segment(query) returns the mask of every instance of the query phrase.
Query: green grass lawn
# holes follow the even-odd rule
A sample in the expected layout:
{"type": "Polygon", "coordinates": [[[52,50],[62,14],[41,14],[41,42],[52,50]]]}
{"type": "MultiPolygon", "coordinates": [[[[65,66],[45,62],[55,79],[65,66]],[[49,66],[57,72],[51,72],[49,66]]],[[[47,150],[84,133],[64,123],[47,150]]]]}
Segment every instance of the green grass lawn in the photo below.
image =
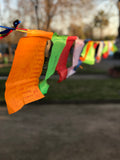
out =
{"type": "Polygon", "coordinates": [[[4,67],[0,68],[0,76],[8,76],[11,68],[11,66],[7,66],[9,67],[4,67]]]}
{"type": "Polygon", "coordinates": [[[4,97],[5,85],[5,80],[0,80],[0,102],[3,101],[4,101],[4,97]]]}
{"type": "MultiPolygon", "coordinates": [[[[120,100],[120,79],[115,79],[109,78],[111,79],[99,80],[74,80],[70,79],[66,80],[61,83],[57,83],[57,80],[49,80],[48,82],[50,85],[50,87],[46,96],[43,101],[47,102],[48,101],[62,101],[66,102],[73,101],[85,101],[108,100],[120,100]]],[[[6,81],[0,81],[0,101],[4,101],[5,82],[6,81]]]]}
{"type": "Polygon", "coordinates": [[[104,70],[100,68],[99,69],[97,68],[93,65],[82,64],[83,69],[79,69],[78,67],[77,72],[77,74],[106,74],[108,73],[104,70]]]}
{"type": "Polygon", "coordinates": [[[63,101],[76,101],[87,100],[85,101],[94,100],[115,100],[120,99],[120,79],[115,79],[109,78],[111,79],[99,80],[75,80],[69,79],[61,83],[55,83],[56,81],[54,80],[50,80],[49,84],[51,84],[50,88],[49,89],[48,93],[46,96],[46,100],[53,100],[58,101],[56,100],[63,101]]]}
{"type": "MultiPolygon", "coordinates": [[[[83,69],[78,68],[76,72],[76,74],[107,74],[107,73],[104,69],[100,68],[98,68],[94,65],[92,65],[82,64],[83,69]]],[[[46,73],[47,65],[46,63],[43,68],[43,70],[42,74],[44,75],[46,73]]],[[[70,65],[66,67],[72,66],[70,65]]],[[[57,74],[56,72],[55,74],[57,74]]]]}

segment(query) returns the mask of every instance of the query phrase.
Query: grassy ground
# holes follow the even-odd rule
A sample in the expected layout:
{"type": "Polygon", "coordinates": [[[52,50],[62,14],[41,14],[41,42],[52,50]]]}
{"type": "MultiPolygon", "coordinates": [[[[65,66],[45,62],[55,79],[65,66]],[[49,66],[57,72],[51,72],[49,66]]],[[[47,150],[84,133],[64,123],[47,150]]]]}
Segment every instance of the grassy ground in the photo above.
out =
{"type": "Polygon", "coordinates": [[[77,72],[77,74],[105,74],[108,73],[104,70],[100,68],[95,67],[94,65],[92,66],[93,65],[82,64],[83,69],[79,69],[78,67],[77,72]]]}
{"type": "MultiPolygon", "coordinates": [[[[50,84],[50,87],[46,96],[46,97],[42,100],[46,102],[49,101],[61,101],[66,102],[73,101],[88,101],[93,100],[91,101],[102,100],[119,100],[120,98],[120,79],[115,79],[109,78],[111,79],[97,80],[75,80],[69,79],[61,83],[57,83],[57,80],[54,80],[52,79],[47,82],[50,84]]],[[[5,85],[5,81],[0,81],[1,86],[0,93],[0,101],[4,101],[4,95],[5,85]]]]}
{"type": "Polygon", "coordinates": [[[8,76],[11,68],[11,66],[6,66],[8,67],[0,67],[0,76],[8,76]]]}
{"type": "Polygon", "coordinates": [[[5,80],[0,80],[0,102],[3,101],[4,101],[4,97],[5,87],[5,80]]]}
{"type": "Polygon", "coordinates": [[[103,100],[120,99],[120,81],[119,79],[115,79],[109,78],[111,79],[99,80],[74,80],[70,79],[63,82],[61,84],[55,83],[55,80],[50,80],[51,87],[50,88],[47,95],[46,96],[46,100],[50,100],[71,101],[90,100],[103,100]]]}

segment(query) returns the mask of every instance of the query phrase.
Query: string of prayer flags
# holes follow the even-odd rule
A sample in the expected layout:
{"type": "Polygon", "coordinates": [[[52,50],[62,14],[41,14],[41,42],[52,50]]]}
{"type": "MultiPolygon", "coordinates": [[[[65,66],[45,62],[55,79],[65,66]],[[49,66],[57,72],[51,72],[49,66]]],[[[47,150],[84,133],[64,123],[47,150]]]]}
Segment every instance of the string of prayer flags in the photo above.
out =
{"type": "Polygon", "coordinates": [[[4,38],[14,30],[28,33],[25,37],[21,38],[16,49],[14,58],[11,70],[8,77],[7,82],[6,80],[5,98],[9,114],[14,113],[21,109],[24,105],[37,100],[45,97],[43,96],[47,93],[49,86],[47,80],[53,75],[56,70],[58,72],[59,78],[58,82],[61,82],[75,73],[78,67],[81,67],[81,64],[84,63],[90,65],[94,65],[96,61],[98,64],[102,58],[107,58],[111,52],[115,52],[118,50],[116,46],[113,42],[109,41],[93,41],[89,39],[85,40],[81,40],[76,36],[69,36],[57,35],[57,33],[43,31],[41,30],[31,30],[18,28],[20,21],[18,20],[14,22],[14,28],[3,27],[7,29],[1,32],[0,33],[0,39],[4,38]],[[46,45],[48,40],[51,40],[52,44],[51,52],[46,73],[44,80],[39,82],[39,78],[41,75],[43,69],[45,54],[46,45]],[[67,69],[67,62],[70,51],[73,46],[74,46],[72,58],[72,66],[67,69]]]}

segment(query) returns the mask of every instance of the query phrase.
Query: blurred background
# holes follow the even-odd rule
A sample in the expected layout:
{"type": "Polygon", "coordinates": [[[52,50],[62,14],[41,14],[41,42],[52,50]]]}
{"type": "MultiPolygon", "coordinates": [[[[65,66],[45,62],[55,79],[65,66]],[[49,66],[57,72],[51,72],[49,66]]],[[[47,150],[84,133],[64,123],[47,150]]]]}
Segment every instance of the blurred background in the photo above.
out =
{"type": "MultiPolygon", "coordinates": [[[[111,40],[115,42],[119,49],[113,56],[109,56],[108,59],[104,59],[98,64],[92,66],[83,64],[83,69],[78,69],[76,74],[67,80],[59,84],[57,82],[58,78],[56,74],[49,80],[51,85],[48,93],[45,99],[40,102],[40,103],[45,101],[47,103],[55,101],[58,102],[67,102],[94,101],[110,101],[115,100],[119,101],[120,97],[119,81],[120,73],[120,8],[120,0],[73,0],[75,1],[67,0],[8,0],[0,0],[0,25],[12,27],[13,21],[17,19],[21,20],[20,28],[33,29],[39,29],[56,32],[61,35],[76,35],[81,39],[104,40],[111,40]],[[110,69],[116,69],[113,75],[109,74],[110,69]],[[66,88],[64,92],[63,93],[63,88],[66,88]],[[56,93],[59,91],[59,94],[56,93]]],[[[0,76],[1,82],[0,97],[0,101],[4,101],[5,82],[10,71],[16,47],[18,42],[20,38],[24,36],[24,33],[20,33],[15,31],[5,38],[0,41],[0,76]]],[[[43,79],[46,72],[48,61],[47,59],[44,66],[42,76],[40,79],[43,79]]],[[[68,59],[68,66],[71,64],[72,52],[68,59]]],[[[2,32],[2,27],[0,29],[2,32]]]]}
{"type": "MultiPolygon", "coordinates": [[[[4,96],[5,88],[5,83],[9,74],[15,54],[15,50],[19,40],[21,37],[25,36],[24,33],[20,33],[15,31],[0,41],[0,160],[120,160],[120,0],[0,0],[0,25],[3,25],[11,27],[14,20],[19,19],[23,23],[19,24],[21,28],[34,29],[43,29],[43,30],[56,32],[61,35],[77,35],[80,39],[105,40],[110,40],[114,41],[118,48],[118,52],[106,59],[102,59],[100,63],[92,66],[84,64],[82,64],[83,69],[78,69],[76,74],[61,83],[57,83],[58,77],[56,73],[48,80],[50,87],[45,98],[36,102],[31,103],[25,106],[19,111],[11,115],[8,114],[4,96]]],[[[42,74],[40,80],[44,79],[47,68],[49,57],[46,56],[46,60],[44,65],[42,74]]],[[[72,50],[68,59],[68,66],[71,66],[72,54],[72,50]]]]}

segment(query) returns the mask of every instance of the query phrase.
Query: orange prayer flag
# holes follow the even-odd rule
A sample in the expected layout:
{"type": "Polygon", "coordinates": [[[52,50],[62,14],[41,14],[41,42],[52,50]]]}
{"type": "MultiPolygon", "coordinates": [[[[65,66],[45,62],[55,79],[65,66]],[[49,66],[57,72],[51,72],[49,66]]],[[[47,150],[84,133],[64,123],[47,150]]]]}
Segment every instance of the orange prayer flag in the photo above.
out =
{"type": "Polygon", "coordinates": [[[44,53],[46,45],[47,40],[51,39],[53,34],[52,32],[47,32],[39,30],[28,30],[27,36],[20,39],[16,50],[14,59],[10,73],[6,83],[5,97],[8,110],[8,113],[11,114],[21,109],[24,105],[29,103],[40,99],[44,97],[44,96],[39,89],[38,85],[39,83],[39,78],[42,72],[42,70],[44,62],[44,53]]]}

